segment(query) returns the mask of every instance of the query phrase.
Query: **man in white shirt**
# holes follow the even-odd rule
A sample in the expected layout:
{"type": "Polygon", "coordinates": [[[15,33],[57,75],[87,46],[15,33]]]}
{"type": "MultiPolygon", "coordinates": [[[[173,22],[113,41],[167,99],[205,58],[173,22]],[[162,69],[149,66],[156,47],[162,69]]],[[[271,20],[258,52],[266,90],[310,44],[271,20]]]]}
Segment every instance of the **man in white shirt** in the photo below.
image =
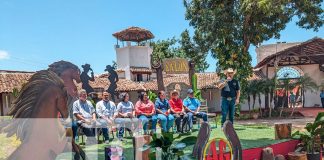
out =
{"type": "Polygon", "coordinates": [[[87,136],[89,140],[95,140],[95,132],[92,126],[94,124],[95,124],[96,119],[96,115],[95,110],[91,102],[87,100],[87,94],[85,90],[83,89],[79,91],[79,99],[74,102],[73,105],[73,114],[77,120],[79,125],[82,126],[83,133],[87,136]]]}
{"type": "Polygon", "coordinates": [[[110,101],[110,94],[107,92],[103,92],[102,96],[102,100],[97,103],[96,106],[96,111],[99,118],[100,118],[99,121],[101,124],[102,125],[107,127],[102,128],[104,139],[105,137],[105,143],[109,143],[108,125],[113,125],[114,118],[114,114],[116,109],[114,102],[110,101]]]}

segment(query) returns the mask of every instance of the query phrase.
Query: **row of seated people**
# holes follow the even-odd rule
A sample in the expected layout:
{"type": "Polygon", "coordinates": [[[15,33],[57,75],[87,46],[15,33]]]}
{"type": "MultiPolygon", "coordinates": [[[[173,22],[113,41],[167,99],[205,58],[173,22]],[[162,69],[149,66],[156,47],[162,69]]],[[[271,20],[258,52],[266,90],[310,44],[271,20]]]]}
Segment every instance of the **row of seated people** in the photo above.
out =
{"type": "Polygon", "coordinates": [[[158,96],[154,103],[150,101],[146,92],[140,93],[139,98],[135,105],[129,100],[129,95],[125,92],[121,93],[119,97],[121,101],[117,106],[111,101],[109,93],[103,91],[102,100],[97,103],[95,109],[91,102],[87,100],[87,94],[85,90],[81,90],[79,93],[79,99],[73,103],[73,114],[75,119],[72,125],[74,139],[76,136],[78,127],[82,128],[84,134],[88,137],[95,137],[94,127],[90,127],[93,122],[100,123],[101,125],[107,127],[102,127],[103,135],[106,143],[109,143],[108,126],[117,125],[118,131],[117,138],[122,141],[123,134],[126,128],[132,135],[132,131],[144,130],[144,134],[148,134],[148,122],[151,121],[151,133],[155,133],[157,122],[160,121],[162,130],[162,132],[168,132],[173,125],[175,120],[177,132],[182,133],[187,131],[191,132],[193,125],[193,116],[201,118],[207,123],[207,114],[203,112],[199,112],[201,103],[198,99],[194,97],[193,90],[190,89],[187,91],[188,95],[183,101],[179,98],[179,93],[175,90],[170,93],[170,100],[166,99],[166,93],[163,91],[159,91],[158,96]],[[188,123],[189,129],[185,131],[184,128],[188,123]]]}

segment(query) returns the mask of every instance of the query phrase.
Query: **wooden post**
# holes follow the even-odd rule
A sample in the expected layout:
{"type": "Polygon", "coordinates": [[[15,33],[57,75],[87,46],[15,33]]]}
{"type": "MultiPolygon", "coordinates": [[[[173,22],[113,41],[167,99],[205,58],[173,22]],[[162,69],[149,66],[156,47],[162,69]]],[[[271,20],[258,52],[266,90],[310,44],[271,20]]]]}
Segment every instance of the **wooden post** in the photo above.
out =
{"type": "Polygon", "coordinates": [[[150,141],[150,136],[148,135],[141,135],[137,136],[134,136],[133,139],[134,155],[134,160],[149,160],[149,157],[150,149],[142,150],[141,149],[145,144],[148,145],[149,145],[150,141]]]}
{"type": "Polygon", "coordinates": [[[286,160],[284,156],[282,155],[279,155],[275,156],[274,160],[286,160]]]}
{"type": "Polygon", "coordinates": [[[273,149],[269,147],[265,148],[262,150],[262,160],[273,160],[274,158],[273,149]]]}
{"type": "Polygon", "coordinates": [[[4,113],[3,109],[4,111],[3,104],[2,93],[0,93],[0,116],[4,116],[4,115],[3,111],[4,113]]]}
{"type": "Polygon", "coordinates": [[[291,152],[289,153],[288,154],[288,160],[307,160],[307,156],[306,153],[301,153],[291,152]]]}
{"type": "Polygon", "coordinates": [[[292,124],[290,123],[276,123],[275,126],[275,138],[276,140],[281,139],[286,139],[291,138],[291,134],[292,124]]]}
{"type": "Polygon", "coordinates": [[[151,67],[156,70],[156,77],[157,75],[156,79],[157,78],[158,91],[165,90],[163,78],[163,67],[162,60],[158,58],[154,59],[153,56],[152,54],[150,58],[151,58],[150,62],[151,60],[151,67]]]}
{"type": "Polygon", "coordinates": [[[193,85],[192,78],[195,73],[195,63],[192,61],[187,62],[189,63],[189,80],[191,88],[193,87],[193,85]]]}

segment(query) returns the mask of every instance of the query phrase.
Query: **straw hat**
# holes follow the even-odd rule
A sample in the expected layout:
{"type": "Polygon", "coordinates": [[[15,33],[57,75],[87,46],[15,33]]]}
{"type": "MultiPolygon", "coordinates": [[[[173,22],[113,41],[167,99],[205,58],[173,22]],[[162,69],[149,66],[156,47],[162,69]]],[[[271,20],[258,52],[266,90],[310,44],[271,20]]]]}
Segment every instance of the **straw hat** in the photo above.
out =
{"type": "Polygon", "coordinates": [[[229,68],[223,72],[225,73],[223,74],[231,73],[236,74],[236,70],[233,69],[233,68],[229,68]]]}
{"type": "Polygon", "coordinates": [[[177,93],[179,96],[179,91],[175,89],[176,90],[172,90],[170,93],[171,97],[174,93],[177,93]]]}

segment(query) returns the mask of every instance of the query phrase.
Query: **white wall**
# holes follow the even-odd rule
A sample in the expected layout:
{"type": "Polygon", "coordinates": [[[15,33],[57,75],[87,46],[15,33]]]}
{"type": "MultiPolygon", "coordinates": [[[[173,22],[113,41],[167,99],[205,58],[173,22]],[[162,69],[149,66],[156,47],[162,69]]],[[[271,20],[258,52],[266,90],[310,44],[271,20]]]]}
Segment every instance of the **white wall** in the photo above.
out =
{"type": "Polygon", "coordinates": [[[144,67],[151,68],[150,61],[150,55],[152,54],[153,50],[148,46],[132,46],[128,45],[128,46],[121,48],[116,48],[116,55],[117,61],[116,59],[117,65],[117,69],[121,69],[125,70],[125,78],[128,79],[132,79],[132,76],[130,72],[130,67],[144,67]]]}

